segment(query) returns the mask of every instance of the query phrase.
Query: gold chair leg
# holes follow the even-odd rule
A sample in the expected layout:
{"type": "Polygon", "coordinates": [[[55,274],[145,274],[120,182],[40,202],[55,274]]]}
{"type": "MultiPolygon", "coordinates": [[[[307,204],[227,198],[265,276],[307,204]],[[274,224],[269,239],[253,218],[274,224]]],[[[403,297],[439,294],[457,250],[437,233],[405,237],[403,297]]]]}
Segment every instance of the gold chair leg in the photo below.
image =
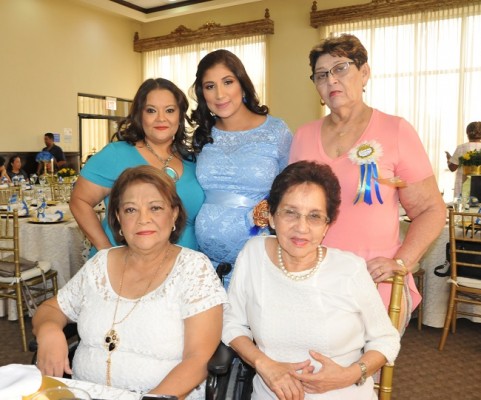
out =
{"type": "MultiPolygon", "coordinates": [[[[418,307],[418,330],[420,331],[422,330],[423,314],[423,308],[424,298],[422,298],[420,303],[418,307]]],[[[422,296],[424,297],[424,276],[419,274],[418,279],[418,289],[422,296]]]]}
{"type": "Polygon", "coordinates": [[[449,301],[448,307],[446,315],[445,322],[441,339],[438,348],[441,352],[444,348],[449,331],[451,324],[451,323],[455,309],[454,308],[454,300],[456,292],[456,288],[454,284],[451,284],[451,288],[450,292],[449,301]]]}
{"type": "Polygon", "coordinates": [[[23,295],[21,289],[21,283],[16,283],[15,286],[16,297],[17,313],[18,320],[20,327],[22,343],[23,351],[26,352],[27,350],[26,332],[25,325],[23,307],[23,295]]]}

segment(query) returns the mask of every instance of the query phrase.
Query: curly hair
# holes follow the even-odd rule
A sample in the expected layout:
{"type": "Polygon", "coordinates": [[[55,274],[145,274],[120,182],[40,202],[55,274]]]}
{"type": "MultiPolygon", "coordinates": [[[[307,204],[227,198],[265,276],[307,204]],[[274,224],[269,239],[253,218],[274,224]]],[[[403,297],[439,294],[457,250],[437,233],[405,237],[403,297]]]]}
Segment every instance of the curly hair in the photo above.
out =
{"type": "Polygon", "coordinates": [[[273,215],[277,212],[278,207],[284,195],[292,188],[304,183],[312,183],[322,188],[326,197],[327,215],[331,223],[335,221],[338,215],[341,200],[340,195],[340,185],[336,176],[328,165],[310,161],[299,161],[287,166],[275,179],[273,183],[267,200],[270,214],[273,215]]]}
{"type": "Polygon", "coordinates": [[[132,184],[141,182],[151,184],[156,187],[158,191],[170,204],[173,209],[178,207],[178,215],[175,224],[175,230],[171,232],[169,239],[170,243],[176,243],[180,236],[186,224],[187,219],[187,215],[176,190],[174,181],[164,172],[150,165],[144,165],[125,169],[115,182],[111,192],[108,210],[108,222],[116,241],[125,244],[125,238],[119,234],[119,229],[121,228],[120,223],[117,217],[120,207],[121,197],[132,184]]]}
{"type": "Polygon", "coordinates": [[[191,144],[191,140],[192,132],[187,132],[186,122],[192,129],[192,123],[187,113],[189,106],[188,100],[185,94],[172,82],[166,79],[161,78],[151,79],[144,81],[138,90],[134,98],[128,116],[119,123],[118,130],[114,136],[113,140],[123,140],[133,145],[137,142],[145,140],[145,134],[142,124],[142,116],[148,94],[152,91],[158,89],[171,91],[177,103],[179,110],[179,127],[174,137],[172,148],[173,152],[178,153],[183,159],[190,160],[195,160],[195,156],[192,151],[191,144]]]}
{"type": "Polygon", "coordinates": [[[479,121],[476,121],[469,123],[466,128],[466,133],[468,137],[469,140],[480,140],[481,138],[481,122],[479,121]]]}
{"type": "Polygon", "coordinates": [[[215,116],[211,114],[203,93],[203,81],[206,71],[219,64],[223,65],[233,73],[239,82],[243,91],[245,100],[244,101],[247,108],[255,114],[264,115],[268,114],[269,110],[266,105],[261,105],[253,84],[246,71],[244,66],[241,61],[236,55],[229,51],[224,49],[220,49],[207,54],[198,64],[196,75],[196,79],[189,92],[190,96],[197,102],[197,109],[193,110],[191,114],[191,120],[198,125],[194,133],[193,147],[196,154],[200,153],[204,145],[208,143],[213,143],[213,139],[211,135],[211,130],[215,123],[215,116]]]}
{"type": "Polygon", "coordinates": [[[320,56],[327,54],[338,57],[346,57],[352,60],[358,69],[368,61],[368,56],[367,51],[358,38],[351,34],[342,34],[339,36],[332,36],[323,40],[310,51],[309,58],[311,70],[314,75],[315,70],[315,66],[318,59],[320,56]]]}

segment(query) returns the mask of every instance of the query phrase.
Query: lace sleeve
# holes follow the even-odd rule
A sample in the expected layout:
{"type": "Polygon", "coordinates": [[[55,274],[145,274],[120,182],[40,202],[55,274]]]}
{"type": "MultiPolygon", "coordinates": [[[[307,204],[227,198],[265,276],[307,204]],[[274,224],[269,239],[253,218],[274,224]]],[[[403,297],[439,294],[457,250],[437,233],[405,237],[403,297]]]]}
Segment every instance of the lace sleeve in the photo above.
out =
{"type": "Polygon", "coordinates": [[[182,317],[187,318],[207,310],[217,305],[227,303],[227,295],[209,259],[204,254],[184,248],[180,256],[177,269],[180,273],[182,308],[182,317]]]}
{"type": "Polygon", "coordinates": [[[99,266],[103,265],[106,266],[107,251],[101,251],[95,255],[92,259],[88,260],[84,265],[67,283],[67,284],[58,291],[57,300],[62,311],[71,321],[77,322],[83,303],[89,294],[88,283],[90,273],[99,274],[99,266]]]}

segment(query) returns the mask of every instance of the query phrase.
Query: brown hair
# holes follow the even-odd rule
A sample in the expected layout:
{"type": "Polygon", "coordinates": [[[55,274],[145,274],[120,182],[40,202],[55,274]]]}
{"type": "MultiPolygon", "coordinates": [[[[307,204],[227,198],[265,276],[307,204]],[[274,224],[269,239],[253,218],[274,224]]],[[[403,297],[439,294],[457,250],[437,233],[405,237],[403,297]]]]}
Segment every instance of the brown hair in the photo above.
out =
{"type": "Polygon", "coordinates": [[[481,122],[479,121],[476,121],[469,123],[466,128],[466,133],[468,137],[469,140],[480,140],[481,138],[481,122]]]}
{"type": "Polygon", "coordinates": [[[338,215],[340,203],[340,185],[336,176],[328,165],[310,161],[299,161],[289,165],[275,178],[267,200],[270,214],[274,215],[277,211],[279,205],[287,191],[293,187],[305,183],[311,183],[317,185],[323,189],[326,197],[327,216],[330,220],[330,223],[334,222],[338,215]]]}
{"type": "Polygon", "coordinates": [[[118,178],[113,187],[110,195],[108,215],[108,221],[115,239],[119,243],[126,243],[124,237],[119,234],[120,226],[117,216],[119,211],[121,198],[128,187],[134,183],[141,182],[154,185],[159,192],[170,204],[172,209],[179,208],[178,216],[175,222],[176,229],[170,234],[169,241],[173,243],[177,242],[186,224],[187,216],[181,201],[176,191],[175,184],[173,180],[164,172],[150,165],[144,165],[126,169],[118,178]]]}
{"type": "Polygon", "coordinates": [[[323,40],[311,50],[309,56],[311,70],[314,74],[316,63],[319,57],[326,54],[330,54],[331,56],[346,57],[352,60],[358,69],[368,61],[368,56],[367,51],[360,41],[356,36],[349,34],[342,34],[339,36],[332,36],[323,40]]]}

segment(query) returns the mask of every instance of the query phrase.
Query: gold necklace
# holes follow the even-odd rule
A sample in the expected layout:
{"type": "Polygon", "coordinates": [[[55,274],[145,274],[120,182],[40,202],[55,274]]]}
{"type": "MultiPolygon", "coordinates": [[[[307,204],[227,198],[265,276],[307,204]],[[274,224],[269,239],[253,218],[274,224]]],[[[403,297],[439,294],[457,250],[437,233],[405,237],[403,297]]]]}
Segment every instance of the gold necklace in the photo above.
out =
{"type": "Polygon", "coordinates": [[[115,326],[122,323],[129,317],[145,295],[147,294],[151,286],[161,267],[165,262],[170,251],[171,246],[169,244],[165,254],[161,262],[154,272],[154,273],[141,297],[136,300],[133,306],[127,314],[120,320],[116,322],[117,313],[121,295],[126,267],[129,254],[128,251],[125,257],[124,265],[119,287],[119,292],[117,298],[113,319],[111,327],[105,335],[104,340],[104,347],[107,349],[108,353],[106,372],[106,385],[111,387],[111,355],[113,351],[117,349],[120,339],[118,333],[115,329],[115,326]]]}
{"type": "Polygon", "coordinates": [[[169,166],[170,161],[173,159],[174,155],[173,153],[169,155],[169,157],[165,160],[158,154],[155,151],[151,146],[145,139],[144,142],[146,146],[146,147],[163,165],[163,171],[175,182],[179,181],[179,177],[177,173],[173,168],[169,166]]]}
{"type": "Polygon", "coordinates": [[[282,256],[282,250],[280,245],[278,245],[278,253],[277,251],[279,267],[284,274],[289,278],[295,281],[305,280],[311,277],[319,268],[322,262],[324,257],[323,250],[321,245],[318,246],[318,259],[316,265],[307,273],[300,275],[294,273],[287,270],[284,264],[282,256]]]}

